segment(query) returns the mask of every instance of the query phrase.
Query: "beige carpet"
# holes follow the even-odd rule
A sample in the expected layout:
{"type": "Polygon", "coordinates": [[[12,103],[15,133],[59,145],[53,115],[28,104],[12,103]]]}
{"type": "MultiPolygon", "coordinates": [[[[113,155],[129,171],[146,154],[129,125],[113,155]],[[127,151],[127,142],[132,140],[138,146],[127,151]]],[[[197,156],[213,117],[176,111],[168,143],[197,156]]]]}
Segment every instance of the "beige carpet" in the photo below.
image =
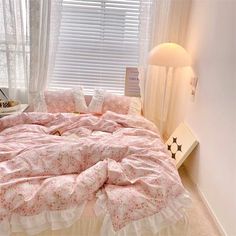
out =
{"type": "Polygon", "coordinates": [[[179,170],[180,175],[182,179],[182,181],[187,190],[190,192],[193,203],[192,208],[188,210],[189,218],[189,236],[222,236],[222,235],[217,229],[217,228],[208,211],[201,200],[200,196],[199,195],[193,182],[192,182],[187,174],[185,169],[181,167],[179,170]]]}

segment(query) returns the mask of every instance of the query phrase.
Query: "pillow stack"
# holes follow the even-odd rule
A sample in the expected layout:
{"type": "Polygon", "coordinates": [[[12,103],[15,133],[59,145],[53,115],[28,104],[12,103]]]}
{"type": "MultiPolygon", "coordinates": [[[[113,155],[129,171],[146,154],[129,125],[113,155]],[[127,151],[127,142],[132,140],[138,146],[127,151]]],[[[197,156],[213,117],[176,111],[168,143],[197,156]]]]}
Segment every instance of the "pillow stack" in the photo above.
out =
{"type": "Polygon", "coordinates": [[[64,112],[92,113],[98,114],[102,114],[108,111],[117,112],[115,113],[124,114],[141,115],[141,99],[136,97],[130,97],[112,94],[113,93],[109,93],[102,89],[95,89],[94,94],[89,104],[86,103],[86,99],[82,87],[77,87],[73,89],[54,91],[46,91],[38,95],[34,102],[34,111],[39,112],[47,112],[51,113],[64,112]]]}

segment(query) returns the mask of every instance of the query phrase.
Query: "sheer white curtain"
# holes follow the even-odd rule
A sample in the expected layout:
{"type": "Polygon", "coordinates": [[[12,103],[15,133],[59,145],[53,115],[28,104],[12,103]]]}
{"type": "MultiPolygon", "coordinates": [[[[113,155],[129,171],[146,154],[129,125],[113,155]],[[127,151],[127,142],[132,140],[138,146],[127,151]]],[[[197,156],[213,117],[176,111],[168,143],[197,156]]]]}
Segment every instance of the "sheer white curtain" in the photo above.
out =
{"type": "MultiPolygon", "coordinates": [[[[140,42],[140,55],[139,66],[140,76],[139,74],[141,92],[144,106],[144,116],[153,121],[159,126],[161,121],[161,107],[163,95],[163,81],[165,74],[165,68],[153,66],[149,66],[147,63],[148,59],[148,54],[151,49],[162,42],[174,42],[184,46],[185,42],[186,32],[191,4],[191,0],[143,0],[141,6],[140,42]]],[[[173,87],[173,83],[176,83],[175,78],[172,78],[167,86],[167,94],[164,114],[163,118],[164,126],[164,134],[168,125],[167,122],[167,115],[174,115],[168,112],[171,105],[174,101],[173,87]]],[[[168,76],[172,76],[173,71],[171,71],[168,76]]]]}
{"type": "Polygon", "coordinates": [[[49,77],[53,67],[57,44],[57,38],[60,25],[61,14],[62,0],[30,0],[30,21],[31,57],[30,68],[29,91],[29,98],[30,102],[34,100],[47,86],[49,77]]]}
{"type": "Polygon", "coordinates": [[[8,89],[10,99],[17,99],[22,101],[20,102],[25,102],[27,97],[27,92],[29,73],[29,34],[28,5],[28,0],[0,0],[0,87],[8,89]]]}

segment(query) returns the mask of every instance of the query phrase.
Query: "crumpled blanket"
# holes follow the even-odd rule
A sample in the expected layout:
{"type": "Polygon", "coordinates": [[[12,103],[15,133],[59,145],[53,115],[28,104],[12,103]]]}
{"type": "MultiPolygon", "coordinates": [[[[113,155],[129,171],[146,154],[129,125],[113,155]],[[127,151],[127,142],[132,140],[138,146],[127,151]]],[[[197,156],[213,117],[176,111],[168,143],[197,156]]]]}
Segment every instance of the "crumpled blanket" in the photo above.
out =
{"type": "MultiPolygon", "coordinates": [[[[122,115],[111,112],[107,112],[100,117],[89,114],[84,115],[64,114],[36,113],[32,112],[0,118],[0,221],[10,223],[12,214],[16,214],[20,216],[33,216],[45,211],[59,211],[77,206],[93,195],[99,190],[105,194],[107,208],[111,218],[114,230],[117,231],[130,222],[155,214],[168,207],[178,197],[188,198],[173,161],[169,155],[155,125],[141,116],[122,115]]],[[[185,207],[185,198],[181,207],[185,207]]]]}

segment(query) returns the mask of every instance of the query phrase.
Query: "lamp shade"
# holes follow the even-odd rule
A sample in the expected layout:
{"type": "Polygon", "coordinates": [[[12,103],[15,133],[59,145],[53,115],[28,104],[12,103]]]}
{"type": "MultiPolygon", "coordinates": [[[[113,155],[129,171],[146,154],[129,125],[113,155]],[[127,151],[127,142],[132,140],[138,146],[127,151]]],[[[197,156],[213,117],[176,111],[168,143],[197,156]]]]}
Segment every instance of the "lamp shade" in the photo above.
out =
{"type": "Polygon", "coordinates": [[[190,56],[186,50],[181,46],[177,44],[173,43],[162,43],[152,49],[149,54],[149,64],[154,65],[169,67],[181,67],[190,66],[191,64],[191,60],[190,56]]]}

